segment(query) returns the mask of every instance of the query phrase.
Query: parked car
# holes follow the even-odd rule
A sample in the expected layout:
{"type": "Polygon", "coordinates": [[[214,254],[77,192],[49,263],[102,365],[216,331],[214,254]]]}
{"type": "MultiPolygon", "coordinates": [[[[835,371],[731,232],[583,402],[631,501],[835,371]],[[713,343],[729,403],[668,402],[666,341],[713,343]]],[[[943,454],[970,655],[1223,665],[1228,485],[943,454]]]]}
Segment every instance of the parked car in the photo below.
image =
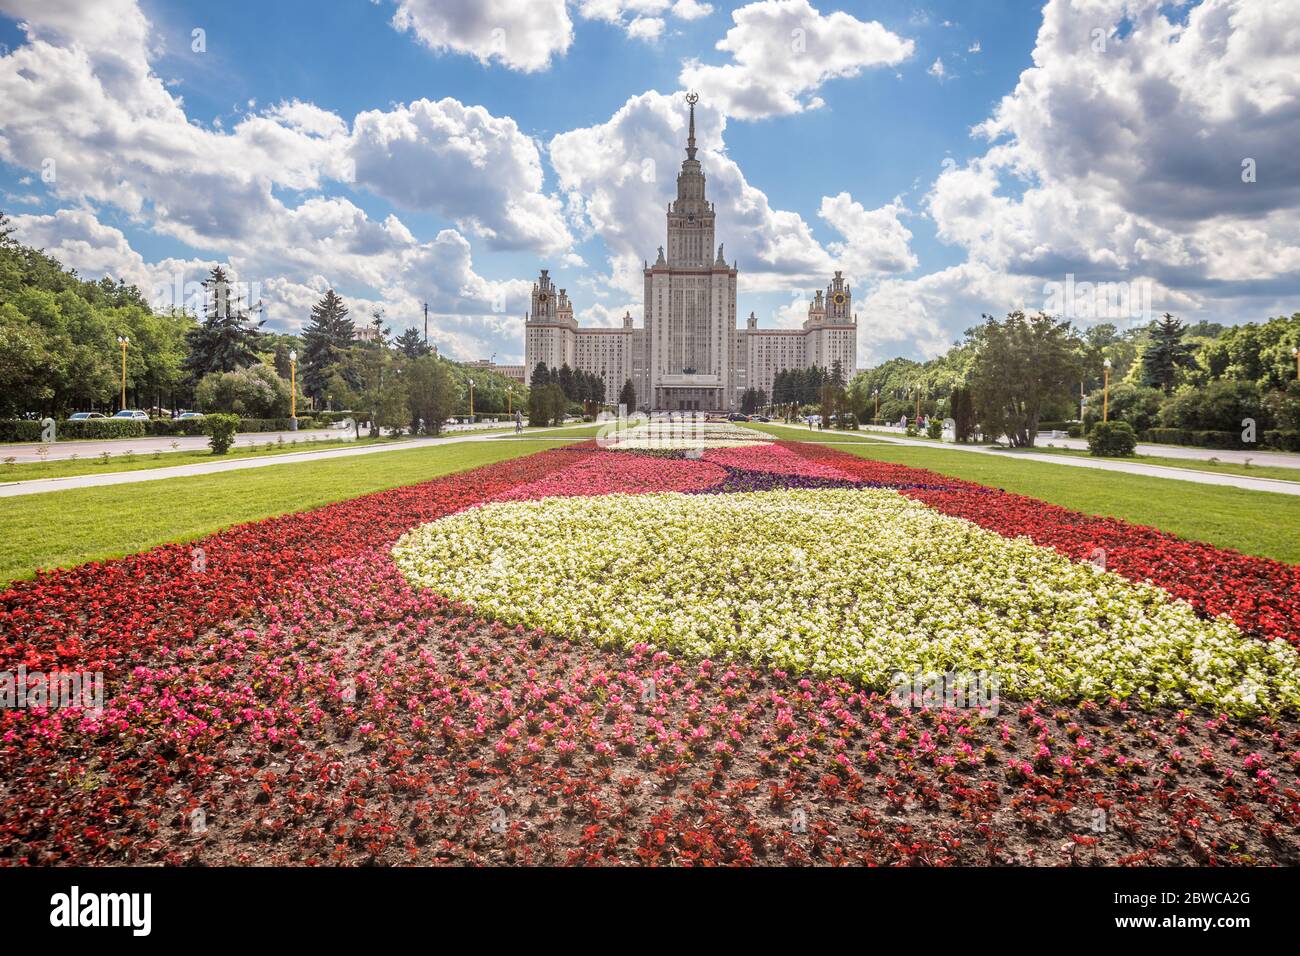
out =
{"type": "Polygon", "coordinates": [[[104,414],[96,412],[77,412],[68,416],[68,421],[80,421],[96,419],[103,419],[106,417],[104,414]]]}
{"type": "Polygon", "coordinates": [[[739,413],[732,413],[728,415],[727,420],[733,422],[747,422],[751,419],[747,415],[739,413]]]}
{"type": "Polygon", "coordinates": [[[135,410],[123,409],[111,417],[115,419],[121,419],[136,420],[144,422],[149,421],[148,415],[143,411],[136,409],[135,410]]]}
{"type": "Polygon", "coordinates": [[[200,419],[204,418],[204,413],[202,413],[191,411],[187,411],[179,415],[177,420],[185,420],[200,419]]]}
{"type": "Polygon", "coordinates": [[[756,415],[751,417],[751,421],[759,423],[770,423],[771,419],[769,417],[762,415],[756,415]]]}

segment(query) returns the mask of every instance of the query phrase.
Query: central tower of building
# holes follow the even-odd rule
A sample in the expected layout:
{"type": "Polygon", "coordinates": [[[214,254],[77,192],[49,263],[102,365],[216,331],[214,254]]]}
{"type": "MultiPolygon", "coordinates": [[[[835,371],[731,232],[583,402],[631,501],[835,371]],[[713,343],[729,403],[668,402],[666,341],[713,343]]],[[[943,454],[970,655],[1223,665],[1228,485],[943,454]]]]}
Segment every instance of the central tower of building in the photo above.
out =
{"type": "Polygon", "coordinates": [[[529,383],[538,364],[553,370],[567,367],[600,376],[605,381],[605,403],[619,403],[626,384],[633,386],[636,407],[657,411],[725,411],[738,409],[748,396],[762,403],[782,400],[771,393],[779,372],[816,366],[831,370],[838,366],[848,381],[856,371],[857,326],[849,285],[838,270],[824,293],[817,292],[801,328],[760,329],[752,311],[743,329],[736,326],[737,268],[725,260],[721,243],[715,247],[715,208],[706,197],[706,180],[697,153],[694,109],[699,97],[691,92],[686,154],[676,181],[676,195],[666,209],[666,239],[653,265],[645,264],[643,328],[636,328],[631,314],[625,314],[621,326],[582,327],[575,321],[573,308],[563,288],[557,289],[545,268],[533,288],[530,311],[524,316],[526,332],[524,382],[529,383]]]}
{"type": "Polygon", "coordinates": [[[644,310],[646,365],[651,392],[647,398],[652,407],[673,410],[716,410],[729,408],[733,389],[731,374],[734,367],[737,270],[726,263],[721,244],[714,250],[715,211],[706,196],[705,179],[696,151],[694,107],[699,97],[692,92],[687,98],[690,109],[686,157],[677,179],[677,196],[667,207],[666,249],[660,246],[655,264],[644,269],[644,310]]]}

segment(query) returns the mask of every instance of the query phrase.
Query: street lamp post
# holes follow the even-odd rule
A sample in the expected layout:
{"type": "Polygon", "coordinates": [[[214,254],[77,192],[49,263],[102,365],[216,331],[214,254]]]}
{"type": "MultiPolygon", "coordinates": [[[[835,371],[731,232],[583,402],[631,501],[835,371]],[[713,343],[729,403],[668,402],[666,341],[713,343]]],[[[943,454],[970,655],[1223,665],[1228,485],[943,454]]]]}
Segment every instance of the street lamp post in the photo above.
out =
{"type": "Polygon", "coordinates": [[[118,336],[117,341],[121,350],[121,378],[120,401],[120,409],[124,410],[126,407],[126,358],[129,339],[127,336],[118,336]]]}
{"type": "Polygon", "coordinates": [[[513,388],[508,386],[507,391],[507,403],[508,405],[507,412],[509,418],[512,414],[512,404],[513,388]]]}
{"type": "Polygon", "coordinates": [[[291,350],[289,354],[290,367],[291,371],[291,406],[290,429],[295,432],[298,428],[296,416],[296,365],[297,355],[296,350],[291,350]]]}
{"type": "Polygon", "coordinates": [[[879,389],[877,388],[872,392],[875,400],[875,411],[873,420],[873,424],[879,421],[879,389]]]}
{"type": "Polygon", "coordinates": [[[1108,397],[1110,370],[1112,365],[1111,361],[1108,357],[1104,362],[1103,416],[1103,423],[1108,422],[1108,397]]]}
{"type": "Polygon", "coordinates": [[[468,378],[469,394],[469,423],[474,424],[473,394],[474,386],[474,381],[472,378],[468,378]]]}
{"type": "Polygon", "coordinates": [[[1292,355],[1296,358],[1297,366],[1297,378],[1300,379],[1300,347],[1294,347],[1292,350],[1292,355]]]}

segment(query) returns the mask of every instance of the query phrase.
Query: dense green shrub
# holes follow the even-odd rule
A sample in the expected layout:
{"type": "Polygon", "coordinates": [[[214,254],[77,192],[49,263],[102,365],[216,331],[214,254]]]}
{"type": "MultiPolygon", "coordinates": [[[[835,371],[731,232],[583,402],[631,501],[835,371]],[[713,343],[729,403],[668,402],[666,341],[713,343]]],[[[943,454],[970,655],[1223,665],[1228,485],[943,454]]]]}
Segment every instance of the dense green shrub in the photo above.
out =
{"type": "MultiPolygon", "coordinates": [[[[1166,397],[1160,389],[1112,381],[1109,392],[1108,417],[1110,421],[1122,420],[1130,424],[1136,433],[1157,426],[1160,408],[1166,397]]],[[[1107,404],[1102,389],[1098,389],[1089,394],[1083,421],[1083,434],[1089,433],[1093,425],[1101,421],[1103,413],[1103,406],[1107,404]]]]}
{"type": "Polygon", "coordinates": [[[1254,419],[1259,431],[1271,427],[1268,410],[1261,399],[1260,392],[1253,382],[1222,380],[1210,382],[1200,388],[1186,387],[1181,389],[1160,408],[1159,424],[1162,428],[1239,433],[1244,419],[1254,419]]]}
{"type": "Polygon", "coordinates": [[[942,436],[943,422],[936,418],[932,418],[927,422],[926,433],[928,438],[933,439],[940,439],[942,436]]]}
{"type": "Polygon", "coordinates": [[[265,365],[258,364],[228,372],[213,372],[203,377],[195,388],[197,406],[205,411],[226,412],[257,419],[288,415],[291,406],[289,382],[265,365]]]}
{"type": "Polygon", "coordinates": [[[240,425],[240,418],[234,414],[219,413],[206,415],[203,421],[204,431],[209,437],[209,443],[213,453],[217,455],[224,455],[229,451],[240,425]]]}
{"type": "Polygon", "coordinates": [[[1102,457],[1129,457],[1134,455],[1137,440],[1136,434],[1131,425],[1123,421],[1112,421],[1095,423],[1088,435],[1090,455],[1102,457]]]}
{"type": "Polygon", "coordinates": [[[42,427],[40,422],[36,420],[6,419],[0,421],[0,442],[36,442],[41,440],[42,432],[42,427]]]}

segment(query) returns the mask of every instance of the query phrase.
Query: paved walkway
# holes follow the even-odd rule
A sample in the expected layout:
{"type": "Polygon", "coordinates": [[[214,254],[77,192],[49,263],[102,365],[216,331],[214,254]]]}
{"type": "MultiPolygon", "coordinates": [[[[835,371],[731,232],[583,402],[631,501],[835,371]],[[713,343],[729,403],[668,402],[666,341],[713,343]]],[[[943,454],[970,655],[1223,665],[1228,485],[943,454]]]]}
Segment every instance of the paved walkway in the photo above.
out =
{"type": "MultiPolygon", "coordinates": [[[[1085,458],[1027,452],[1010,452],[983,446],[945,443],[890,436],[874,432],[866,436],[886,443],[998,456],[1005,459],[1033,461],[1070,467],[1078,467],[1120,472],[1190,482],[1293,495],[1300,495],[1300,482],[1155,465],[1109,459],[1085,458]]],[[[836,441],[832,432],[809,432],[806,426],[777,424],[800,433],[805,439],[830,444],[857,444],[850,439],[836,441]]],[[[1266,462],[1255,459],[1253,463],[1262,464],[1266,462]]],[[[1296,456],[1281,455],[1280,457],[1300,458],[1296,456]]]]}
{"type": "MultiPolygon", "coordinates": [[[[129,450],[139,455],[161,452],[204,450],[208,447],[208,436],[161,436],[126,439],[75,440],[50,443],[22,443],[0,444],[0,459],[12,457],[16,463],[96,458],[106,451],[115,457],[129,450]],[[44,456],[38,452],[45,448],[44,456]]],[[[236,435],[233,447],[237,449],[263,445],[281,438],[287,443],[297,439],[301,445],[313,438],[318,441],[352,438],[355,434],[353,429],[328,428],[307,430],[240,433],[236,435]]],[[[508,428],[510,423],[481,423],[473,425],[449,425],[443,430],[450,433],[508,428]]]]}
{"type": "MultiPolygon", "coordinates": [[[[518,437],[512,432],[488,434],[463,434],[447,437],[418,437],[386,444],[349,446],[313,451],[293,452],[246,459],[206,461],[197,463],[103,474],[94,474],[27,480],[0,484],[0,497],[11,497],[79,488],[97,487],[221,473],[230,471],[352,456],[374,454],[466,442],[513,441],[566,442],[576,438],[543,434],[531,435],[526,431],[518,437]]],[[[545,430],[551,432],[583,427],[583,422],[545,430]]]]}

